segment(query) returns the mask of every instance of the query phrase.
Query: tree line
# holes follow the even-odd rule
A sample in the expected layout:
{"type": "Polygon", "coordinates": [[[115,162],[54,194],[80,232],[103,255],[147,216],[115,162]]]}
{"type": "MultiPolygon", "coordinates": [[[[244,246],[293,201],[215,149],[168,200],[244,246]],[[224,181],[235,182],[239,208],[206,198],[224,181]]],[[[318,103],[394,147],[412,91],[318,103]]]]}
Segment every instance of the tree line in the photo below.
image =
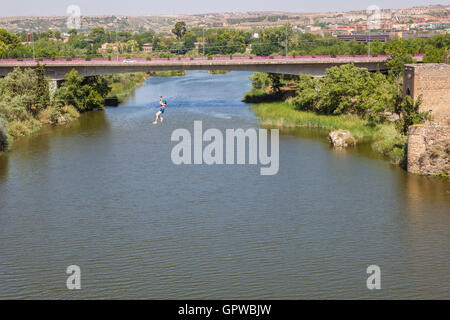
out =
{"type": "Polygon", "coordinates": [[[61,86],[51,96],[49,88],[49,79],[45,77],[45,70],[42,64],[36,68],[27,68],[23,70],[16,68],[5,77],[0,79],[0,151],[6,150],[11,146],[12,138],[29,134],[39,130],[43,124],[50,124],[70,121],[78,117],[79,113],[103,108],[105,99],[111,89],[106,77],[80,77],[75,69],[69,72],[61,86]]]}
{"type": "MultiPolygon", "coordinates": [[[[281,55],[286,54],[286,48],[289,55],[357,55],[368,54],[369,48],[367,44],[354,41],[342,41],[330,35],[324,36],[296,31],[289,25],[246,31],[227,28],[217,28],[203,29],[199,27],[188,28],[185,22],[179,20],[172,29],[172,35],[164,34],[157,34],[151,30],[139,33],[134,33],[127,31],[107,30],[101,27],[93,28],[87,35],[79,34],[77,30],[69,30],[69,36],[66,42],[61,41],[63,35],[58,31],[48,30],[44,32],[33,33],[35,56],[41,58],[68,57],[79,57],[99,55],[98,50],[105,43],[120,43],[120,53],[127,54],[140,54],[143,44],[152,43],[154,55],[166,56],[171,55],[218,55],[243,54],[260,56],[281,55]]],[[[425,54],[425,62],[443,62],[444,58],[450,47],[450,34],[424,38],[392,39],[385,42],[375,41],[370,44],[370,53],[374,55],[389,54],[390,47],[401,44],[407,54],[425,54]]],[[[15,34],[9,33],[4,29],[0,29],[0,58],[29,58],[33,56],[33,45],[21,43],[31,39],[26,32],[15,34]]],[[[108,55],[114,54],[113,50],[109,49],[108,55]]]]}

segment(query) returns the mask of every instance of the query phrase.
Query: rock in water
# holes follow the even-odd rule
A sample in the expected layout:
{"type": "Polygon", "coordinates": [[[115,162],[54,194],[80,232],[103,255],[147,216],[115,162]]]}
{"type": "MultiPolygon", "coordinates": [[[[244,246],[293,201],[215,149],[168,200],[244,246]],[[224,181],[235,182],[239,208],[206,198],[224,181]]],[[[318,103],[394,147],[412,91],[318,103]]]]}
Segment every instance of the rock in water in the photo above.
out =
{"type": "Polygon", "coordinates": [[[356,145],[356,140],[348,130],[344,130],[341,129],[330,132],[329,136],[329,140],[331,144],[335,147],[340,147],[345,148],[347,147],[356,145]]]}

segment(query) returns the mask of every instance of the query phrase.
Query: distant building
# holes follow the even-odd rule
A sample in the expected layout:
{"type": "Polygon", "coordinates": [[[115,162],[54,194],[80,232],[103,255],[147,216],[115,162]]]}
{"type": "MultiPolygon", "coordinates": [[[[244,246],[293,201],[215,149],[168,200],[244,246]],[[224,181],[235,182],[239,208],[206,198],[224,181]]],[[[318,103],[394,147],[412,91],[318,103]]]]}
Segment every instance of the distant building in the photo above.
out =
{"type": "Polygon", "coordinates": [[[146,53],[151,53],[153,50],[153,44],[151,43],[146,43],[142,45],[142,51],[146,53]]]}
{"type": "Polygon", "coordinates": [[[194,45],[195,45],[195,49],[197,50],[200,48],[198,47],[203,47],[204,43],[205,42],[195,42],[194,45]]]}
{"type": "MultiPolygon", "coordinates": [[[[117,44],[115,43],[104,43],[98,50],[99,53],[103,54],[112,53],[112,52],[116,53],[117,51],[117,44]]],[[[128,44],[126,43],[119,43],[119,47],[122,51],[128,44]]]]}
{"type": "Polygon", "coordinates": [[[389,34],[354,34],[350,35],[339,35],[337,36],[339,40],[350,41],[354,41],[362,43],[366,43],[377,41],[383,42],[387,42],[389,40],[390,36],[389,34]]]}
{"type": "Polygon", "coordinates": [[[305,30],[307,33],[312,33],[316,32],[321,31],[321,27],[319,26],[313,26],[309,25],[311,26],[307,26],[306,25],[305,30]]]}

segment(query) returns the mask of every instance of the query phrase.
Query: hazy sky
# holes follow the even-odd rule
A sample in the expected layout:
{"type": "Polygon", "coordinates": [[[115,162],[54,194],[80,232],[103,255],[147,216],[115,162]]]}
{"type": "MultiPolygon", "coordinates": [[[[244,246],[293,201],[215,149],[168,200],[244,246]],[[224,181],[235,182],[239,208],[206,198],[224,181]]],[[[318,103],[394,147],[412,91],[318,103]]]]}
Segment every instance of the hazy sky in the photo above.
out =
{"type": "Polygon", "coordinates": [[[0,0],[0,16],[39,16],[66,15],[66,10],[69,5],[79,5],[82,15],[113,14],[133,15],[164,14],[184,13],[189,14],[195,13],[259,11],[271,10],[297,12],[307,12],[364,10],[370,5],[376,5],[382,8],[400,8],[431,4],[449,4],[449,0],[440,0],[436,1],[424,0],[321,0],[310,1],[296,0],[161,0],[157,1],[151,0],[57,0],[0,0]]]}

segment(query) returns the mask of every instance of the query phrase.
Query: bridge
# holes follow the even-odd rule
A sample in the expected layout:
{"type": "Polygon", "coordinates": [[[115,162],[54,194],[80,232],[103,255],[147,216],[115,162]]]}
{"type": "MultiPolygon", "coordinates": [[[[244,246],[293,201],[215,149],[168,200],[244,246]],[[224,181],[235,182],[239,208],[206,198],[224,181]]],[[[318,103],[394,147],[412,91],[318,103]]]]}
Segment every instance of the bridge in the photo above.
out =
{"type": "MultiPolygon", "coordinates": [[[[169,70],[219,70],[264,72],[295,75],[306,74],[317,76],[324,76],[327,68],[352,63],[356,66],[368,69],[369,71],[386,70],[386,62],[389,58],[385,55],[375,56],[362,55],[358,56],[309,56],[241,57],[182,58],[154,58],[150,60],[143,58],[138,58],[131,60],[109,60],[105,58],[93,58],[88,61],[82,58],[66,59],[42,59],[38,61],[31,59],[0,59],[0,76],[5,76],[15,68],[37,67],[38,62],[46,67],[46,76],[56,81],[63,80],[67,73],[74,69],[83,77],[122,73],[147,72],[169,70]]],[[[423,55],[417,55],[413,57],[418,61],[422,61],[423,55]]]]}

